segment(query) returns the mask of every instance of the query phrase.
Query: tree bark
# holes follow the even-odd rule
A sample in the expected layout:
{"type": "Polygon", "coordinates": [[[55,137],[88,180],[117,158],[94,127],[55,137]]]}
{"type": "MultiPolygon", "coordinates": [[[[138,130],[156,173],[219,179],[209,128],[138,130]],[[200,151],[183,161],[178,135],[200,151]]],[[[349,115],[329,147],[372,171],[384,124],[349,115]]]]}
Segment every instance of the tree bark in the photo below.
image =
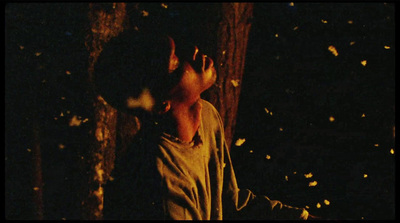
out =
{"type": "Polygon", "coordinates": [[[216,107],[220,114],[224,124],[226,141],[229,148],[232,144],[235,126],[240,93],[241,89],[241,84],[244,71],[245,60],[249,33],[251,26],[250,19],[252,18],[253,8],[253,3],[232,3],[222,3],[221,10],[221,21],[219,22],[217,34],[217,45],[215,62],[218,75],[217,82],[218,88],[214,88],[209,91],[208,100],[216,107]]]}
{"type": "Polygon", "coordinates": [[[126,3],[91,3],[89,14],[91,32],[86,40],[86,44],[90,52],[88,72],[88,94],[92,95],[93,101],[92,105],[93,115],[91,137],[92,141],[89,149],[88,170],[88,195],[83,202],[83,215],[85,219],[96,220],[102,219],[103,200],[103,189],[102,185],[107,182],[114,166],[116,138],[117,111],[105,102],[101,96],[97,95],[94,89],[93,75],[94,65],[102,50],[104,44],[124,30],[126,18],[126,3]]]}

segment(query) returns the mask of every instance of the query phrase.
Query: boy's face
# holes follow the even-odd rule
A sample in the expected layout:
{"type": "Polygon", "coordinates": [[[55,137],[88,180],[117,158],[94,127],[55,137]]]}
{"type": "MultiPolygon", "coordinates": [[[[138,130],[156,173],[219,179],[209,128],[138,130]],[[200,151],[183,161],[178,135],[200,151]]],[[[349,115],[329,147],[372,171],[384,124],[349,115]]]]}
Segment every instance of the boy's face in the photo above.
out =
{"type": "Polygon", "coordinates": [[[170,58],[169,69],[170,75],[178,75],[178,83],[174,86],[170,92],[171,99],[182,101],[187,101],[191,100],[198,98],[200,94],[209,88],[213,85],[216,79],[216,69],[215,71],[213,60],[205,55],[200,53],[197,47],[193,47],[190,51],[192,52],[186,52],[184,53],[190,56],[182,56],[178,57],[175,53],[175,44],[174,40],[170,37],[170,45],[171,49],[170,58]]]}

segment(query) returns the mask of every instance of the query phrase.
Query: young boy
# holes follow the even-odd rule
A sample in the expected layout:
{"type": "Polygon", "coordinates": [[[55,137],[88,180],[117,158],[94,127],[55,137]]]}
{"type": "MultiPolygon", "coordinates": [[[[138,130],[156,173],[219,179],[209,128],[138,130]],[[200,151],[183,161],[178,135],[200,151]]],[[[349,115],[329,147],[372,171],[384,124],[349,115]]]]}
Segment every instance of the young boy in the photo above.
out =
{"type": "Polygon", "coordinates": [[[213,60],[202,53],[195,46],[188,48],[177,46],[171,37],[159,35],[144,35],[128,30],[109,42],[99,57],[95,70],[95,79],[99,92],[108,103],[118,109],[140,115],[142,126],[133,143],[125,154],[116,161],[112,181],[106,183],[104,193],[104,219],[172,219],[176,220],[247,219],[307,219],[309,215],[305,209],[287,206],[276,200],[271,200],[265,196],[255,195],[249,190],[239,189],[228,149],[225,142],[223,125],[217,110],[209,103],[201,99],[200,95],[214,84],[216,76],[213,60]]]}

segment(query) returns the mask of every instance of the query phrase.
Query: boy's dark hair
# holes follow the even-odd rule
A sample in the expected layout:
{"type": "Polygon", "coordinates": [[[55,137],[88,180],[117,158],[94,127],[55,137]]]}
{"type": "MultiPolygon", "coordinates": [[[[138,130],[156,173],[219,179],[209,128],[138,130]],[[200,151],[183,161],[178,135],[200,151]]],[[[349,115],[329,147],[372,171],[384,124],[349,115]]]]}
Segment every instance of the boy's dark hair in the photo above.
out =
{"type": "Polygon", "coordinates": [[[168,36],[159,34],[145,34],[132,30],[126,30],[106,43],[94,67],[94,80],[97,92],[112,106],[119,110],[129,111],[140,110],[140,106],[132,107],[127,106],[127,100],[130,98],[140,98],[144,91],[149,93],[156,103],[162,101],[174,84],[176,80],[173,76],[177,76],[168,73],[169,61],[171,50],[168,36]]]}

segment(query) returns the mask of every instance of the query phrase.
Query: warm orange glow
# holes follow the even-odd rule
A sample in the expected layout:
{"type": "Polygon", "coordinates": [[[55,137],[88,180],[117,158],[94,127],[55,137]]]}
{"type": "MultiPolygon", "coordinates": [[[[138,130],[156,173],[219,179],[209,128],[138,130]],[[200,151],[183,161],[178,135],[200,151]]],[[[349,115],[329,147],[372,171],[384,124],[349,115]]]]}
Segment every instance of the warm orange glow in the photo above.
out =
{"type": "Polygon", "coordinates": [[[355,44],[355,41],[351,41],[350,43],[350,47],[351,46],[355,44]]]}
{"type": "Polygon", "coordinates": [[[70,120],[69,122],[69,126],[80,126],[80,125],[82,121],[79,119],[78,118],[75,114],[70,120]]]}
{"type": "Polygon", "coordinates": [[[161,3],[161,7],[162,7],[166,9],[168,8],[168,5],[164,3],[161,3]]]}
{"type": "Polygon", "coordinates": [[[288,181],[288,176],[285,176],[285,180],[288,181]]]}
{"type": "Polygon", "coordinates": [[[363,118],[367,116],[363,113],[361,116],[363,118]]]}
{"type": "Polygon", "coordinates": [[[369,176],[366,174],[364,174],[363,177],[366,178],[369,176]]]}
{"type": "Polygon", "coordinates": [[[149,14],[150,13],[144,10],[142,10],[142,15],[143,17],[147,17],[149,14]]]}
{"type": "Polygon", "coordinates": [[[103,189],[101,186],[97,189],[99,190],[93,191],[93,194],[97,197],[100,202],[99,203],[98,208],[99,209],[95,210],[95,216],[100,217],[102,214],[104,200],[103,193],[103,189]]]}
{"type": "Polygon", "coordinates": [[[313,187],[317,185],[317,181],[312,181],[314,182],[309,182],[309,187],[313,187]]]}
{"type": "Polygon", "coordinates": [[[317,208],[321,208],[321,204],[318,202],[316,205],[317,208]]]}
{"type": "Polygon", "coordinates": [[[61,144],[60,145],[59,143],[58,148],[62,150],[63,149],[65,148],[65,145],[61,144]]]}
{"type": "Polygon", "coordinates": [[[332,116],[330,116],[329,119],[330,122],[334,122],[335,120],[336,119],[332,116]]]}
{"type": "Polygon", "coordinates": [[[150,92],[146,87],[141,93],[138,98],[130,97],[126,100],[126,106],[131,109],[138,108],[140,107],[148,111],[151,111],[155,103],[155,100],[150,92]]]}
{"type": "Polygon", "coordinates": [[[329,201],[325,199],[324,201],[325,205],[330,205],[330,201],[329,201]]]}
{"type": "Polygon", "coordinates": [[[375,147],[379,147],[379,144],[374,144],[375,147]]]}
{"type": "Polygon", "coordinates": [[[323,19],[321,19],[321,22],[325,24],[329,22],[328,21],[323,19]]]}
{"type": "Polygon", "coordinates": [[[271,156],[270,155],[266,155],[266,159],[270,160],[271,158],[271,156]]]}
{"type": "Polygon", "coordinates": [[[39,187],[34,187],[33,190],[35,191],[39,191],[39,187]]]}
{"type": "Polygon", "coordinates": [[[394,154],[394,150],[395,149],[391,148],[390,153],[393,154],[394,154]]]}
{"type": "Polygon", "coordinates": [[[24,48],[25,47],[21,45],[20,47],[19,45],[20,50],[23,50],[24,48]]]}
{"type": "Polygon", "coordinates": [[[384,46],[385,49],[390,49],[392,47],[388,46],[384,46]]]}
{"type": "Polygon", "coordinates": [[[243,138],[239,138],[235,143],[236,146],[241,146],[246,140],[243,138]]]}
{"type": "Polygon", "coordinates": [[[307,174],[304,174],[305,178],[311,178],[313,175],[311,172],[307,174]]]}
{"type": "MultiPolygon", "coordinates": [[[[196,57],[199,51],[198,47],[196,45],[195,47],[195,51],[193,55],[193,58],[192,58],[194,62],[196,59],[196,57]]],[[[225,50],[223,53],[224,55],[225,50]]]]}
{"type": "Polygon", "coordinates": [[[339,55],[337,49],[332,45],[328,47],[328,49],[334,56],[338,56],[339,55]]]}
{"type": "Polygon", "coordinates": [[[105,173],[103,169],[102,168],[102,164],[100,161],[95,167],[96,175],[94,176],[94,180],[96,180],[100,183],[104,182],[103,181],[103,174],[105,173]]]}
{"type": "Polygon", "coordinates": [[[71,73],[71,72],[67,70],[66,73],[68,75],[72,74],[71,73]]]}
{"type": "Polygon", "coordinates": [[[348,24],[353,24],[353,22],[354,21],[350,20],[349,19],[348,24]]]}
{"type": "Polygon", "coordinates": [[[361,60],[361,64],[364,66],[368,65],[367,64],[367,60],[363,60],[362,62],[361,60]]]}
{"type": "Polygon", "coordinates": [[[239,85],[239,80],[231,80],[231,82],[234,87],[238,87],[239,85]]]}
{"type": "Polygon", "coordinates": [[[41,52],[37,52],[36,51],[35,56],[39,56],[43,53],[41,52]]]}

